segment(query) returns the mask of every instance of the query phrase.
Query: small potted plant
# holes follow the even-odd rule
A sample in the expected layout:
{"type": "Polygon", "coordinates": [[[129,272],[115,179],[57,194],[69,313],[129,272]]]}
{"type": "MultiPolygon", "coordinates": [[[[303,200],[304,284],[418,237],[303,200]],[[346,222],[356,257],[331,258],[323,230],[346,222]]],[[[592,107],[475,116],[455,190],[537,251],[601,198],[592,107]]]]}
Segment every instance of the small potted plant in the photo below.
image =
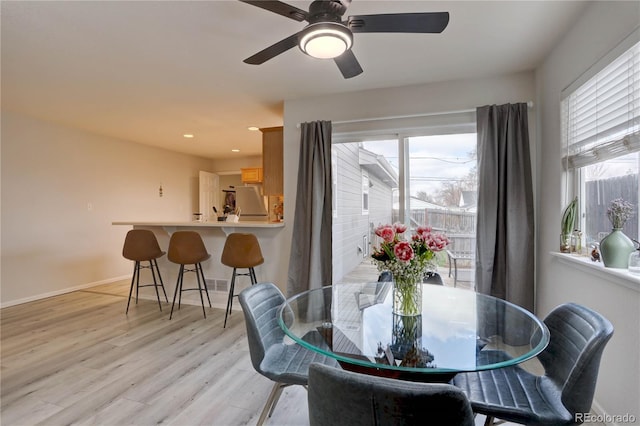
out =
{"type": "Polygon", "coordinates": [[[635,250],[635,246],[630,238],[627,237],[622,231],[624,225],[633,215],[633,205],[620,197],[611,201],[610,206],[607,211],[607,215],[613,227],[611,233],[604,237],[600,243],[600,253],[605,267],[618,268],[628,268],[629,255],[635,250]]]}
{"type": "Polygon", "coordinates": [[[575,228],[576,215],[578,198],[577,195],[569,204],[565,209],[562,218],[561,223],[560,246],[560,252],[565,253],[569,253],[571,245],[571,237],[572,233],[575,228]]]}

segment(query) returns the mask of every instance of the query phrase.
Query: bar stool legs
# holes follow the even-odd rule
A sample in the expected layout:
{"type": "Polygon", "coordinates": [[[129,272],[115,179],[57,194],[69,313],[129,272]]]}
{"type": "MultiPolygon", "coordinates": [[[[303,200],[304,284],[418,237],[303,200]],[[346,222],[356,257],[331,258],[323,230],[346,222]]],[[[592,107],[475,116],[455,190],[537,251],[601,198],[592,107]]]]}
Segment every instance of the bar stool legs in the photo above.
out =
{"type": "Polygon", "coordinates": [[[127,315],[133,290],[135,283],[136,295],[135,293],[136,304],[138,303],[139,287],[148,287],[153,286],[155,290],[160,311],[162,311],[162,309],[158,287],[161,287],[165,297],[167,304],[168,300],[156,259],[151,259],[149,262],[149,266],[143,266],[140,261],[135,261],[128,301],[126,311],[127,315]],[[150,269],[152,274],[153,282],[152,284],[139,285],[140,277],[140,269],[144,269],[146,268],[150,269]],[[156,272],[157,274],[157,280],[156,277],[156,272]]]}
{"type": "Polygon", "coordinates": [[[232,309],[233,297],[236,297],[235,292],[235,280],[238,275],[251,277],[250,278],[252,286],[257,283],[257,279],[255,273],[254,267],[249,267],[247,273],[238,273],[236,268],[234,266],[228,297],[228,299],[223,328],[226,328],[227,319],[230,314],[231,316],[232,309]]]}
{"type": "Polygon", "coordinates": [[[204,292],[207,297],[209,307],[212,307],[211,302],[203,272],[202,267],[200,263],[196,263],[193,269],[188,268],[184,265],[180,265],[177,283],[173,298],[171,311],[169,320],[172,316],[174,309],[176,297],[178,297],[178,309],[180,309],[182,292],[187,291],[198,291],[201,301],[204,318],[206,318],[206,314],[204,300],[202,293],[204,292]],[[197,288],[193,288],[183,289],[183,278],[185,272],[195,272],[198,286],[197,288]]]}

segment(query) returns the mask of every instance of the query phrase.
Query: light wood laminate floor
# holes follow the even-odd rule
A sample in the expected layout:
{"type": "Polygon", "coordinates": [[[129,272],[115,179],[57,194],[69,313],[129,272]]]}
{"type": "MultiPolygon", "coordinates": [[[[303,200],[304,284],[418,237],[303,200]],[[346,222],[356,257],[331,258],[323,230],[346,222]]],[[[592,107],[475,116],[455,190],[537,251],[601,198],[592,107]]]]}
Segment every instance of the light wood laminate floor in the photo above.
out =
{"type": "MultiPolygon", "coordinates": [[[[159,311],[156,301],[142,299],[125,314],[129,282],[124,281],[1,309],[1,362],[0,366],[1,400],[0,423],[4,426],[35,425],[149,425],[160,424],[184,426],[197,425],[254,425],[273,383],[255,372],[250,362],[242,312],[233,312],[226,329],[222,328],[224,313],[221,309],[207,309],[207,319],[203,318],[201,306],[183,305],[169,322],[170,304],[163,303],[163,312],[159,311]]],[[[265,423],[272,425],[308,425],[306,390],[298,385],[285,389],[272,417],[265,423]]],[[[478,415],[477,424],[482,424],[483,417],[478,415]]]]}

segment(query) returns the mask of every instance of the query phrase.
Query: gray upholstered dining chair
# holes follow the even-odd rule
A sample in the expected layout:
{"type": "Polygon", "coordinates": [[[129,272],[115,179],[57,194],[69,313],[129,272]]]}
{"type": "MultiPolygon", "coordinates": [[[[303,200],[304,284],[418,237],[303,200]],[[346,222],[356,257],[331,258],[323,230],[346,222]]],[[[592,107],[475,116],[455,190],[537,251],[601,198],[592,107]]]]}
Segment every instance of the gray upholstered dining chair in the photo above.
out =
{"type": "Polygon", "coordinates": [[[550,341],[548,347],[537,357],[545,370],[545,375],[539,376],[530,373],[518,366],[509,367],[493,370],[469,373],[459,373],[454,379],[454,384],[463,390],[471,402],[473,411],[487,416],[487,424],[493,424],[493,417],[512,422],[530,425],[566,425],[580,423],[576,421],[576,414],[589,412],[591,408],[602,354],[606,344],[613,334],[613,326],[607,319],[590,309],[574,303],[568,303],[555,308],[544,320],[550,332],[550,341]]]}
{"type": "MultiPolygon", "coordinates": [[[[277,321],[278,308],[285,302],[284,294],[272,283],[260,283],[244,289],[239,295],[239,300],[244,314],[251,360],[254,368],[257,372],[275,382],[257,424],[261,426],[268,414],[270,418],[284,387],[291,385],[307,386],[309,365],[314,362],[338,367],[337,362],[333,359],[311,351],[297,344],[284,344],[284,333],[277,321]]],[[[304,336],[309,339],[322,339],[320,333],[304,336]]]]}
{"type": "Polygon", "coordinates": [[[469,401],[461,390],[452,385],[439,383],[418,383],[361,374],[333,368],[324,365],[312,364],[309,369],[308,401],[310,426],[331,426],[338,425],[361,426],[390,425],[409,425],[470,426],[474,424],[473,414],[469,401]]]}
{"type": "MultiPolygon", "coordinates": [[[[423,283],[433,284],[440,285],[444,285],[442,277],[436,272],[428,272],[424,274],[423,283]]],[[[390,271],[383,271],[378,278],[378,282],[389,282],[393,281],[393,277],[390,271]]]]}
{"type": "Polygon", "coordinates": [[[442,277],[436,272],[428,272],[424,275],[423,282],[424,283],[439,285],[444,285],[444,283],[442,277]]]}

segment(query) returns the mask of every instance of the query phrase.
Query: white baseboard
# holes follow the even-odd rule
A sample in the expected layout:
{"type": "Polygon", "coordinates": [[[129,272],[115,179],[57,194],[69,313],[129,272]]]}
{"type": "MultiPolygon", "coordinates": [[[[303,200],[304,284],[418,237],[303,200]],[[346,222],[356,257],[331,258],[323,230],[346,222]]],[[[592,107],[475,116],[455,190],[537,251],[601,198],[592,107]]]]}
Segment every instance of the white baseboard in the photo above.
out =
{"type": "Polygon", "coordinates": [[[118,281],[131,279],[131,274],[118,277],[114,277],[98,281],[49,292],[36,295],[25,298],[0,303],[0,308],[3,308],[17,305],[59,295],[100,285],[112,283],[118,281]]]}

